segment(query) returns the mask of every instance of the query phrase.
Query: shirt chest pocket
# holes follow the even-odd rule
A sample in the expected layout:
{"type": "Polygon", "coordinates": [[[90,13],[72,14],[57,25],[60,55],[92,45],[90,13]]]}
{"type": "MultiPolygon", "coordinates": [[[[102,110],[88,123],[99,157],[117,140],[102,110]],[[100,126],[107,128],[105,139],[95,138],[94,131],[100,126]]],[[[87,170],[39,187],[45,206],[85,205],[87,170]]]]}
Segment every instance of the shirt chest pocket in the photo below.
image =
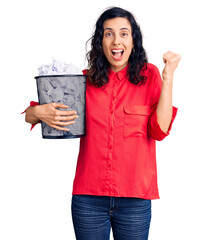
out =
{"type": "Polygon", "coordinates": [[[124,137],[135,136],[147,136],[147,128],[149,117],[151,113],[151,109],[150,106],[144,106],[130,105],[126,105],[123,107],[124,113],[124,124],[123,133],[124,137]]]}

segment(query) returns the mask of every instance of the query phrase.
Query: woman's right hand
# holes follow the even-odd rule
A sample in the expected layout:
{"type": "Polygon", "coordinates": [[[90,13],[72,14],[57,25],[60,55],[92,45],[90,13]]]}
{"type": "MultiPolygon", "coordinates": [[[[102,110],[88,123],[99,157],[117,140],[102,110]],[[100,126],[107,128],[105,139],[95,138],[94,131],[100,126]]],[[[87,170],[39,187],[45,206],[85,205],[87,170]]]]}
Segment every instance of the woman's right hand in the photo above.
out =
{"type": "Polygon", "coordinates": [[[69,129],[65,128],[64,127],[69,125],[75,123],[74,119],[78,118],[77,112],[75,111],[67,110],[61,111],[63,110],[58,110],[57,108],[67,109],[69,107],[65,105],[60,103],[50,103],[48,104],[38,105],[34,107],[29,107],[26,111],[26,121],[33,124],[39,122],[39,120],[43,121],[51,127],[52,127],[58,130],[69,131],[69,129]]]}

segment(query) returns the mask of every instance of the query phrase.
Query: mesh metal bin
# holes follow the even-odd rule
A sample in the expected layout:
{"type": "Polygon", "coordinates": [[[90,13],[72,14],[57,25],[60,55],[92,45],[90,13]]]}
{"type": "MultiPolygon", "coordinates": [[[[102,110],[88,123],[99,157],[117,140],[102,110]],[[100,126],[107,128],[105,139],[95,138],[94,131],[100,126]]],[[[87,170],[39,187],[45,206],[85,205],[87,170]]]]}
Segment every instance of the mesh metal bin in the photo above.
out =
{"type": "MultiPolygon", "coordinates": [[[[66,126],[70,131],[61,131],[53,128],[47,125],[46,123],[42,122],[41,127],[42,125],[42,137],[51,139],[66,138],[77,138],[85,136],[85,105],[86,83],[86,75],[74,75],[49,75],[37,76],[35,77],[37,84],[38,97],[40,105],[50,103],[60,103],[64,104],[68,106],[67,110],[73,110],[77,111],[78,117],[73,124],[66,126]]],[[[59,110],[64,110],[63,108],[59,110]]]]}

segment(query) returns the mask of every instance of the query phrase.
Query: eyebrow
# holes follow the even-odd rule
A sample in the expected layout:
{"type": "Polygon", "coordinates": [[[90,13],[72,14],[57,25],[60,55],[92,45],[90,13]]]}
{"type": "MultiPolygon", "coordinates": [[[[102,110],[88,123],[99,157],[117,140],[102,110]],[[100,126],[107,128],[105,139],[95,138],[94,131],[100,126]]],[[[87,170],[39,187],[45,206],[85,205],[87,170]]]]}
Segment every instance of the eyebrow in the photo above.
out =
{"type": "MultiPolygon", "coordinates": [[[[128,30],[129,32],[131,31],[127,28],[122,28],[119,30],[128,30]]],[[[105,28],[104,31],[107,30],[114,30],[111,28],[105,28]]]]}

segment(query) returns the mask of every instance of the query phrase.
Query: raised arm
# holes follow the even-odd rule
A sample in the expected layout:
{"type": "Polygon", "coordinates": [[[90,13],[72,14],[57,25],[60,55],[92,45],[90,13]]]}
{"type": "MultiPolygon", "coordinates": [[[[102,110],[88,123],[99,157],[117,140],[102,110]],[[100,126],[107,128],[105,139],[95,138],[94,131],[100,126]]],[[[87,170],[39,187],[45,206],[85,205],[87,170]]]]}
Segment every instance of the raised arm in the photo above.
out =
{"type": "Polygon", "coordinates": [[[159,125],[163,132],[167,133],[168,130],[171,122],[172,116],[172,96],[173,78],[174,72],[177,67],[179,62],[181,58],[181,56],[175,53],[169,51],[163,55],[163,60],[165,64],[165,66],[163,70],[162,75],[163,80],[161,92],[159,100],[157,107],[157,120],[159,124],[159,125]]]}

